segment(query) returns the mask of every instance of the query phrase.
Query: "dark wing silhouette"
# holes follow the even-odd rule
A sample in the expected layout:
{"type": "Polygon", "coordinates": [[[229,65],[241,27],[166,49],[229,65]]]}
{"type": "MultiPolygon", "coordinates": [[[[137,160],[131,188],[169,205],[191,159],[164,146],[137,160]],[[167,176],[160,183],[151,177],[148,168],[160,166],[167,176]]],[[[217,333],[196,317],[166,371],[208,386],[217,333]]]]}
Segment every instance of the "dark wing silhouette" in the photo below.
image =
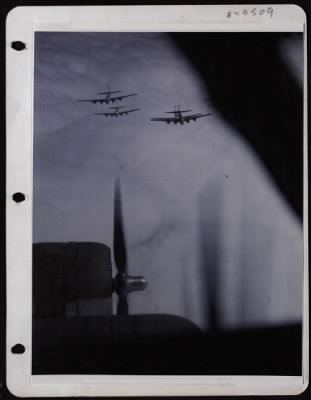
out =
{"type": "Polygon", "coordinates": [[[174,122],[178,120],[175,118],[151,118],[151,121],[155,121],[168,122],[174,122]]]}
{"type": "Polygon", "coordinates": [[[94,104],[98,103],[102,104],[104,103],[108,104],[108,101],[105,99],[79,99],[76,101],[81,102],[89,102],[94,104]]]}
{"type": "Polygon", "coordinates": [[[103,113],[94,113],[94,115],[99,115],[110,116],[114,116],[118,114],[115,112],[105,112],[103,113]]]}
{"type": "Polygon", "coordinates": [[[100,95],[105,95],[110,94],[119,93],[122,91],[118,90],[119,91],[110,91],[97,93],[100,95]]]}
{"type": "Polygon", "coordinates": [[[187,122],[190,121],[196,121],[196,119],[204,117],[211,115],[212,115],[211,113],[207,113],[205,114],[196,114],[185,116],[183,116],[183,120],[187,122]]]}
{"type": "Polygon", "coordinates": [[[132,94],[124,95],[120,96],[112,97],[108,100],[110,101],[114,101],[118,100],[121,101],[123,99],[128,97],[137,95],[139,93],[134,93],[132,94]]]}
{"type": "Polygon", "coordinates": [[[186,112],[190,112],[193,110],[188,109],[190,110],[181,110],[169,111],[165,113],[171,113],[176,114],[178,112],[182,113],[186,112]]]}
{"type": "Polygon", "coordinates": [[[137,109],[124,110],[126,111],[119,112],[119,115],[126,115],[131,112],[139,111],[141,109],[135,108],[137,109]]]}

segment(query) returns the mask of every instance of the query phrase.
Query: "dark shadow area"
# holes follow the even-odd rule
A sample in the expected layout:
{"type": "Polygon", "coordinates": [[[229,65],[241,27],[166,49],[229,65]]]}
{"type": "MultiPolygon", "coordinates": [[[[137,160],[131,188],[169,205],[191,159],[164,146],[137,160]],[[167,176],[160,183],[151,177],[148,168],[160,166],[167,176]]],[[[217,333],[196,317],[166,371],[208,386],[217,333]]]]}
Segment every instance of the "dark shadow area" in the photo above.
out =
{"type": "Polygon", "coordinates": [[[233,331],[216,330],[212,306],[211,308],[214,330],[206,335],[192,322],[178,316],[162,314],[138,315],[112,315],[112,274],[109,248],[103,244],[88,242],[71,242],[67,243],[40,243],[33,246],[34,273],[33,286],[33,333],[32,366],[33,374],[153,374],[157,375],[192,374],[226,374],[297,375],[301,374],[301,338],[302,332],[300,324],[268,328],[248,329],[233,331]],[[95,297],[104,299],[103,308],[95,315],[88,315],[92,310],[93,304],[81,306],[82,301],[91,300],[95,297]]]}
{"type": "Polygon", "coordinates": [[[181,318],[168,315],[133,315],[127,316],[70,318],[33,321],[33,374],[139,374],[143,375],[152,374],[157,375],[166,374],[170,375],[179,374],[192,375],[218,374],[267,375],[301,375],[301,324],[273,328],[259,328],[204,335],[191,323],[181,318]]]}
{"type": "Polygon", "coordinates": [[[103,244],[91,242],[70,242],[66,243],[56,242],[51,243],[38,243],[33,245],[33,318],[37,319],[44,318],[78,316],[83,312],[81,302],[94,299],[102,299],[102,310],[101,314],[112,315],[112,303],[111,299],[113,288],[110,248],[103,244]]]}
{"type": "Polygon", "coordinates": [[[279,49],[280,40],[296,36],[301,37],[301,52],[302,50],[302,34],[298,33],[175,33],[170,35],[178,48],[180,48],[199,74],[207,89],[210,102],[215,106],[224,119],[234,127],[254,149],[270,173],[283,195],[298,216],[302,218],[303,162],[303,93],[281,57],[279,49]]]}

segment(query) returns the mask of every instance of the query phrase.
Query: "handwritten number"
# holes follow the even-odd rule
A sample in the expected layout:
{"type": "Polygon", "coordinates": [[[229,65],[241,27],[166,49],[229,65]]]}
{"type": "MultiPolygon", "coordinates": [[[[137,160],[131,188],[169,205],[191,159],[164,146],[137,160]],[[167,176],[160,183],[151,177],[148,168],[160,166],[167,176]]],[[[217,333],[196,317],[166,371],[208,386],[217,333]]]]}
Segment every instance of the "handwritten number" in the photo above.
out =
{"type": "Polygon", "coordinates": [[[267,10],[267,12],[270,16],[271,18],[273,15],[273,8],[271,7],[270,6],[267,10]]]}
{"type": "Polygon", "coordinates": [[[267,14],[271,17],[273,16],[274,11],[273,7],[269,7],[265,9],[265,8],[260,9],[254,8],[251,10],[245,8],[243,11],[233,10],[229,10],[227,14],[227,18],[231,18],[233,14],[234,15],[238,16],[242,15],[246,16],[249,14],[254,17],[258,15],[262,16],[263,15],[266,13],[267,14]]]}

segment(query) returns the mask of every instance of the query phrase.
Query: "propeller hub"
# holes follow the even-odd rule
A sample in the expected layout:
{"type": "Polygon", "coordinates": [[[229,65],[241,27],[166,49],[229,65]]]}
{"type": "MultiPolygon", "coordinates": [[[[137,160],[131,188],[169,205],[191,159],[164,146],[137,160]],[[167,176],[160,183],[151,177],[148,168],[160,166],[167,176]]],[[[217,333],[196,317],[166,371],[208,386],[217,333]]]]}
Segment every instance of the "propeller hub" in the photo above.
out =
{"type": "Polygon", "coordinates": [[[115,290],[117,294],[121,297],[126,296],[130,293],[137,291],[141,291],[146,289],[147,285],[147,280],[142,276],[131,276],[125,273],[118,273],[115,279],[115,290]]]}

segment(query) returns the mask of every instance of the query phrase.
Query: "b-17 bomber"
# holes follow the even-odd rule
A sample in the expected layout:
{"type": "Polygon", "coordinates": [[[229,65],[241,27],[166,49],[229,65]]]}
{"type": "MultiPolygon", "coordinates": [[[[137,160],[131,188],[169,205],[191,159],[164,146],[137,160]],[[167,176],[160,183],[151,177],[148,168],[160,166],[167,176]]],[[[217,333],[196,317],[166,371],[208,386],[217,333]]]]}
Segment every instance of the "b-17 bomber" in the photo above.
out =
{"type": "Polygon", "coordinates": [[[97,103],[102,104],[108,104],[113,103],[117,101],[121,101],[125,98],[137,95],[139,93],[135,93],[123,95],[114,95],[117,93],[121,93],[121,91],[112,91],[108,88],[109,89],[105,92],[101,92],[97,94],[100,95],[105,95],[105,97],[101,98],[81,99],[77,100],[80,102],[89,102],[95,104],[97,103]]]}
{"type": "Polygon", "coordinates": [[[151,121],[156,121],[165,122],[168,124],[172,123],[175,124],[179,124],[183,125],[185,122],[188,123],[192,121],[194,121],[194,122],[199,118],[200,118],[212,115],[211,113],[206,113],[204,114],[200,113],[189,115],[183,115],[183,113],[190,112],[193,110],[180,110],[180,106],[178,105],[179,106],[175,106],[175,110],[166,112],[166,113],[170,114],[174,114],[174,116],[173,117],[151,118],[151,121]]]}

